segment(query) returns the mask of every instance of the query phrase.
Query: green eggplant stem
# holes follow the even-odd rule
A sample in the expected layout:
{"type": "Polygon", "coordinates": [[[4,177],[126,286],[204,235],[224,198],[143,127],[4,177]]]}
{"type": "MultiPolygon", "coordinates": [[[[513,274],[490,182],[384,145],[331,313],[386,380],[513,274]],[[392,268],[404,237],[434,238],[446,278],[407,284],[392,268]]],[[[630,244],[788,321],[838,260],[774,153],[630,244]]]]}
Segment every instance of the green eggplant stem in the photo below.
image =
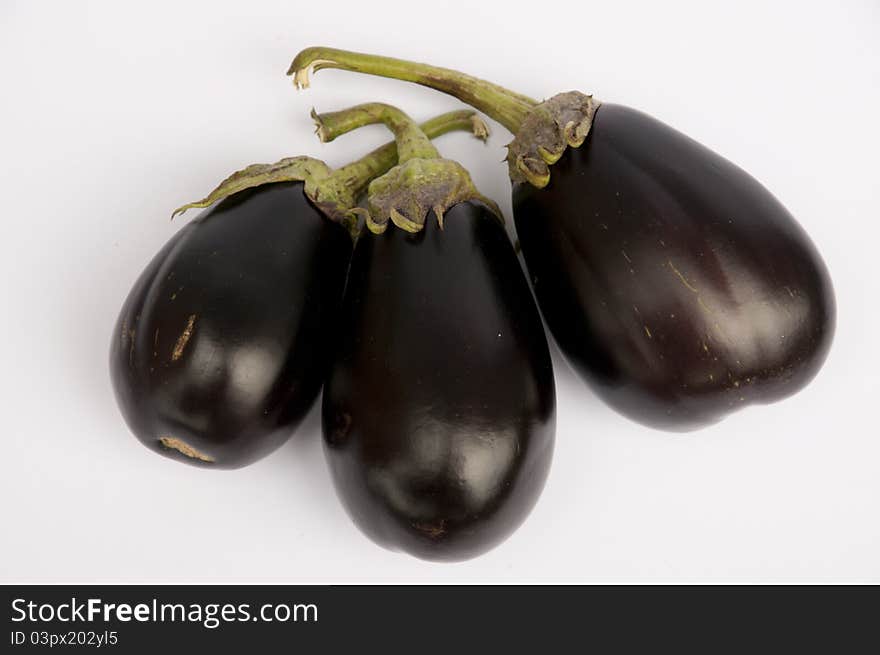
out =
{"type": "Polygon", "coordinates": [[[539,103],[532,99],[486,81],[452,70],[409,61],[324,47],[310,47],[300,52],[293,61],[287,74],[294,76],[294,84],[299,88],[309,87],[309,72],[332,68],[380,76],[417,83],[449,94],[476,108],[500,123],[515,135],[526,117],[539,103]]]}
{"type": "Polygon", "coordinates": [[[341,111],[318,114],[313,110],[312,117],[316,121],[318,137],[324,142],[331,141],[337,136],[362,126],[379,123],[386,125],[395,137],[399,164],[414,159],[434,159],[440,156],[430,139],[408,115],[396,107],[383,103],[365,103],[341,111]]]}
{"type": "MultiPolygon", "coordinates": [[[[396,142],[392,141],[372,151],[358,160],[332,171],[331,177],[344,181],[356,198],[364,193],[371,180],[391,169],[398,161],[398,147],[396,142]]],[[[433,139],[453,131],[472,131],[478,138],[485,139],[486,134],[482,132],[485,128],[473,110],[465,109],[448,112],[432,118],[417,127],[429,139],[433,139]]],[[[359,126],[354,125],[347,130],[338,132],[333,138],[359,126]]],[[[334,112],[340,115],[344,112],[334,112]]]]}

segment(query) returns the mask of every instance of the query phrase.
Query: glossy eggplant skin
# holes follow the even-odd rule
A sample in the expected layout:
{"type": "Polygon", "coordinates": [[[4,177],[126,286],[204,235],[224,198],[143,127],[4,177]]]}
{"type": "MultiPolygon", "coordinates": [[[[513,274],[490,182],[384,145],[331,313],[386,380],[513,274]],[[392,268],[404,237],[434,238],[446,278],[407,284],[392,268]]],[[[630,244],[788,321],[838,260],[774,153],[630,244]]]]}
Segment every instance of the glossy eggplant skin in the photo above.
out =
{"type": "Polygon", "coordinates": [[[111,350],[111,375],[116,397],[127,424],[140,441],[156,452],[194,465],[218,468],[238,468],[257,460],[281,445],[293,432],[318,395],[326,368],[326,358],[332,331],[339,309],[353,245],[347,230],[325,218],[305,197],[301,183],[278,183],[239,192],[206,211],[181,229],[152,261],[135,284],[125,302],[115,328],[111,350]],[[192,451],[188,454],[167,445],[179,443],[192,451]]]}
{"type": "Polygon", "coordinates": [[[447,211],[441,231],[432,212],[423,231],[411,235],[391,226],[382,236],[363,235],[356,245],[343,304],[342,331],[322,400],[325,451],[337,492],[351,517],[364,533],[380,545],[428,560],[462,560],[478,555],[505,539],[524,520],[539,496],[551,463],[555,428],[555,389],[550,356],[540,317],[511,244],[499,220],[482,206],[465,202],[447,211]]]}
{"type": "Polygon", "coordinates": [[[684,431],[707,425],[748,404],[773,402],[799,390],[817,373],[829,350],[835,323],[835,302],[828,272],[814,245],[787,210],[759,183],[736,166],[687,137],[641,112],[605,103],[598,110],[589,136],[581,148],[569,148],[552,170],[550,184],[542,191],[521,183],[513,191],[515,223],[538,302],[548,326],[569,362],[617,410],[636,421],[658,428],[684,431]]]}

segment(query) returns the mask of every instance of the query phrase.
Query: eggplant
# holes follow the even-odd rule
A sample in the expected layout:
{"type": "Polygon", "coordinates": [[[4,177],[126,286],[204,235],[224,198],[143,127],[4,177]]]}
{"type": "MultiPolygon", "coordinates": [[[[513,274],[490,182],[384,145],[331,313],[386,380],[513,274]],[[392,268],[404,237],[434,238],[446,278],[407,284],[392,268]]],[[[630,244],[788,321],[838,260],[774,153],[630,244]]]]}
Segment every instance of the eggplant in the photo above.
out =
{"type": "Polygon", "coordinates": [[[412,133],[413,125],[402,112],[386,105],[373,104],[318,117],[320,136],[326,141],[361,124],[383,121],[396,132],[401,164],[370,184],[366,224],[370,229],[356,244],[343,301],[341,328],[323,395],[322,422],[326,457],[339,498],[358,527],[377,544],[424,559],[443,561],[468,559],[487,551],[510,535],[530,512],[543,487],[551,463],[555,429],[555,389],[550,355],[540,316],[495,204],[476,192],[466,171],[452,161],[439,159],[432,145],[412,133]]]}
{"type": "MultiPolygon", "coordinates": [[[[143,444],[158,453],[197,466],[225,469],[246,466],[273,451],[291,435],[315,400],[321,387],[355,237],[354,217],[348,214],[356,197],[372,178],[390,168],[396,160],[396,145],[390,144],[333,173],[320,161],[303,157],[289,158],[275,164],[251,166],[225,180],[209,197],[180,209],[215,205],[178,231],[141,274],[127,298],[115,326],[110,359],[111,377],[118,404],[130,429],[143,444]]],[[[473,111],[447,113],[425,125],[432,137],[453,129],[474,129],[473,111]]]]}
{"type": "Polygon", "coordinates": [[[326,48],[307,48],[297,56],[289,71],[298,87],[308,86],[309,70],[338,68],[411,81],[452,94],[501,122],[515,135],[506,157],[512,184],[515,224],[536,297],[546,322],[568,362],[612,407],[631,419],[656,428],[683,431],[705,426],[748,404],[774,402],[801,390],[816,374],[827,356],[834,333],[836,310],[833,289],[826,266],[804,230],[771,193],[741,169],[677,131],[636,110],[596,100],[573,90],[540,102],[454,71],[405,61],[326,48]]]}
{"type": "Polygon", "coordinates": [[[307,412],[320,389],[328,343],[326,335],[338,309],[353,242],[345,227],[327,220],[304,195],[302,183],[276,183],[242,191],[226,199],[181,230],[166,250],[153,260],[132,291],[117,324],[112,356],[113,381],[118,401],[131,430],[151,449],[193,464],[233,469],[251,463],[280,446],[307,412]]]}
{"type": "Polygon", "coordinates": [[[784,207],[748,174],[694,141],[639,111],[605,103],[596,114],[591,137],[581,148],[569,148],[553,169],[551,184],[543,190],[524,182],[514,186],[516,225],[537,297],[560,348],[579,372],[593,382],[600,395],[622,413],[650,426],[682,430],[708,424],[749,403],[766,403],[786,397],[804,386],[819,370],[831,343],[835,309],[829,276],[811,240],[784,207]]]}

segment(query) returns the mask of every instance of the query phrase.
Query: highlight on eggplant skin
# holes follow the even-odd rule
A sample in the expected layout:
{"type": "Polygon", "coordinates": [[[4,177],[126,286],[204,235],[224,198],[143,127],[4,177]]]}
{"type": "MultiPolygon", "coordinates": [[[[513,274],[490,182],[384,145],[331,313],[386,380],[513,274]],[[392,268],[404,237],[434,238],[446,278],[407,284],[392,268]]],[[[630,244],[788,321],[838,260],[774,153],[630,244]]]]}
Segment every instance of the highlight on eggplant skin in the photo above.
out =
{"type": "Polygon", "coordinates": [[[325,451],[337,493],[355,524],[377,544],[424,559],[446,561],[467,559],[483,553],[507,538],[523,521],[536,502],[549,472],[555,433],[555,391],[551,360],[541,320],[515,253],[501,222],[484,206],[464,201],[447,210],[441,230],[432,211],[422,231],[411,235],[393,226],[381,235],[365,235],[356,244],[343,303],[342,330],[323,396],[323,427],[325,451]]]}
{"type": "Polygon", "coordinates": [[[741,169],[686,136],[634,109],[606,103],[599,107],[589,136],[580,148],[570,148],[553,167],[549,186],[539,190],[526,183],[514,185],[513,198],[515,223],[537,299],[547,323],[567,359],[612,407],[638,422],[663,429],[688,430],[707,425],[748,404],[773,402],[797,392],[813,378],[826,358],[833,336],[836,311],[832,286],[826,267],[812,242],[788,211],[761,185],[741,169]]]}
{"type": "Polygon", "coordinates": [[[142,273],[125,302],[117,322],[111,348],[111,379],[118,403],[129,428],[142,443],[155,452],[196,466],[225,469],[243,467],[278,448],[291,434],[315,401],[323,380],[330,330],[342,296],[345,272],[352,249],[352,240],[345,227],[327,220],[304,195],[302,183],[274,183],[236,193],[201,214],[178,231],[142,273]]]}

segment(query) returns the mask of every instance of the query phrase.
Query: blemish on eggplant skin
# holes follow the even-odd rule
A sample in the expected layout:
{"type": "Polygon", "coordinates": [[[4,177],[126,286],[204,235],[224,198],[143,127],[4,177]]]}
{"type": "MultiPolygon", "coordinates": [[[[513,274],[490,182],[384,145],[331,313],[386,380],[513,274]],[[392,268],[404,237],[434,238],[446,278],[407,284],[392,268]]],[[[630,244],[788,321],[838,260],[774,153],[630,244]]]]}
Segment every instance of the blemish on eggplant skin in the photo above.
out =
{"type": "Polygon", "coordinates": [[[158,440],[162,447],[169,450],[174,450],[182,454],[187,457],[208,463],[216,462],[214,458],[206,454],[202,453],[185,442],[174,437],[168,436],[161,436],[158,440]]]}
{"type": "Polygon", "coordinates": [[[135,339],[135,328],[128,328],[129,350],[129,367],[134,369],[134,361],[135,339]]]}
{"type": "Polygon", "coordinates": [[[698,293],[698,290],[689,283],[685,277],[675,266],[669,259],[668,264],[673,273],[677,276],[684,286],[692,292],[694,293],[698,293]]]}
{"type": "Polygon", "coordinates": [[[171,357],[171,361],[177,361],[183,354],[184,350],[192,335],[195,323],[197,317],[196,314],[191,314],[183,331],[177,340],[172,351],[171,357]]]}
{"type": "Polygon", "coordinates": [[[352,424],[352,418],[350,414],[346,412],[342,412],[336,416],[332,429],[329,434],[328,439],[331,445],[341,445],[346,441],[352,424]]]}
{"type": "Polygon", "coordinates": [[[438,539],[444,535],[447,531],[446,523],[446,519],[440,519],[434,522],[412,522],[411,525],[422,534],[431,539],[438,539]]]}

